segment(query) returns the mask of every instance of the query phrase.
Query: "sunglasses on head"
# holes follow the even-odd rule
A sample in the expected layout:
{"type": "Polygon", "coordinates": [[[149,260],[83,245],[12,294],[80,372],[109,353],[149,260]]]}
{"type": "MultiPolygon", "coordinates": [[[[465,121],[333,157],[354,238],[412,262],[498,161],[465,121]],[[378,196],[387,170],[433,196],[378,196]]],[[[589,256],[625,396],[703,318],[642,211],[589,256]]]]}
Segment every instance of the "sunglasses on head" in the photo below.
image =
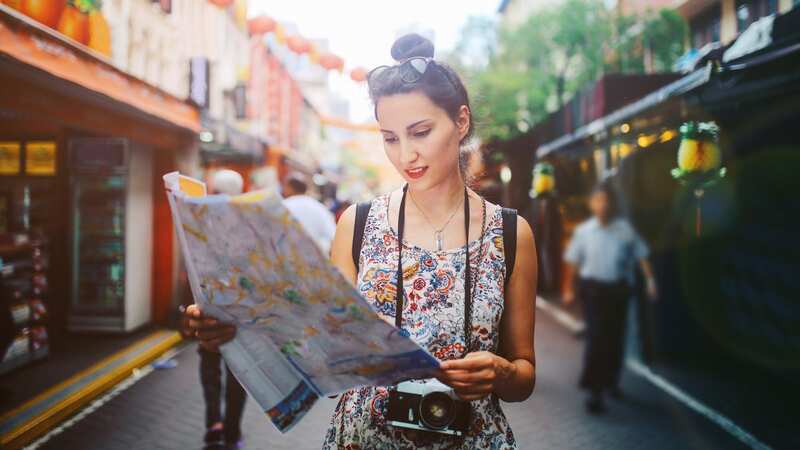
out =
{"type": "Polygon", "coordinates": [[[385,65],[379,66],[371,70],[367,75],[367,83],[371,84],[379,81],[395,71],[398,71],[400,79],[404,82],[410,84],[418,82],[426,72],[431,65],[435,65],[433,58],[427,57],[412,57],[396,65],[385,65]]]}

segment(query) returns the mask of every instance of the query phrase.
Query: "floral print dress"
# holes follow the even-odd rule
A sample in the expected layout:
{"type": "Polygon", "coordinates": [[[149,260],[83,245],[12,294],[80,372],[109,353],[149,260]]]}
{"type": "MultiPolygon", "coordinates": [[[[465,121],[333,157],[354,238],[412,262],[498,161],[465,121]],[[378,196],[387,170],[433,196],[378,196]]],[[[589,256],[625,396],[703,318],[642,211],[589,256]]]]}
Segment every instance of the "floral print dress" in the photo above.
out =
{"type": "MultiPolygon", "coordinates": [[[[471,403],[472,412],[470,429],[464,438],[392,427],[386,423],[388,387],[364,386],[349,390],[341,395],[323,444],[323,449],[402,449],[417,448],[440,449],[516,449],[515,439],[495,394],[471,403]]],[[[404,243],[403,258],[405,300],[403,315],[404,327],[415,341],[440,360],[459,359],[467,353],[463,333],[465,248],[435,251],[404,243]]],[[[497,352],[500,320],[503,310],[505,267],[502,234],[501,208],[487,209],[486,228],[483,240],[470,241],[470,258],[475,282],[472,312],[472,351],[497,352]]],[[[366,224],[357,280],[360,292],[385,320],[394,324],[398,239],[388,220],[389,195],[374,199],[366,224]]]]}

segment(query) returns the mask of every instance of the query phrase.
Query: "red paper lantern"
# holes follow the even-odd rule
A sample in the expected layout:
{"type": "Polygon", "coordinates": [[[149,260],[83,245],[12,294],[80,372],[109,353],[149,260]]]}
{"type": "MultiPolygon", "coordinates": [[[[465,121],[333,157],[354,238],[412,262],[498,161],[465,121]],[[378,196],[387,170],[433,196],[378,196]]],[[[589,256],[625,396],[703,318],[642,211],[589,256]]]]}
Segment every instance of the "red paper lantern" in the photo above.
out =
{"type": "Polygon", "coordinates": [[[322,53],[319,58],[319,64],[324,68],[328,70],[332,70],[337,69],[341,70],[344,65],[343,59],[338,56],[331,53],[322,53]]]}
{"type": "Polygon", "coordinates": [[[311,48],[311,45],[309,41],[299,36],[292,36],[287,39],[287,45],[292,52],[299,54],[301,54],[309,52],[311,48]]]}
{"type": "Polygon", "coordinates": [[[267,16],[259,16],[248,21],[248,30],[251,35],[260,35],[272,32],[277,28],[277,22],[273,19],[267,16]]]}
{"type": "Polygon", "coordinates": [[[235,0],[209,0],[211,3],[219,7],[225,7],[230,6],[233,2],[235,0]]]}
{"type": "Polygon", "coordinates": [[[358,67],[351,70],[350,75],[351,79],[354,81],[358,82],[362,82],[366,80],[367,70],[362,67],[358,67]]]}

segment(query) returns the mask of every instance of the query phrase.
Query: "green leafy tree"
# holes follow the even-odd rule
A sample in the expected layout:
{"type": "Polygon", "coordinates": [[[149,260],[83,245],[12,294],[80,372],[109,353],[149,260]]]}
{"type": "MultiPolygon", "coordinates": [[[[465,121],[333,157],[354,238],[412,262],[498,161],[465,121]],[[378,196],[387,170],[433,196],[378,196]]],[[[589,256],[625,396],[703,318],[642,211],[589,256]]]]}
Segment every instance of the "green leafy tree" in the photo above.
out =
{"type": "Polygon", "coordinates": [[[470,18],[462,31],[462,38],[447,59],[466,79],[474,98],[473,105],[479,125],[478,131],[481,138],[505,140],[525,131],[534,124],[539,122],[549,113],[563,106],[575,92],[605,73],[644,73],[669,70],[682,52],[686,26],[682,18],[672,9],[646,13],[643,17],[621,16],[616,10],[606,8],[600,0],[564,0],[554,5],[540,9],[514,29],[502,29],[488,18],[470,18]]]}
{"type": "Polygon", "coordinates": [[[684,52],[684,39],[688,32],[688,27],[684,19],[674,10],[664,9],[646,19],[642,37],[644,46],[652,55],[653,64],[650,71],[669,71],[677,60],[684,52]]]}

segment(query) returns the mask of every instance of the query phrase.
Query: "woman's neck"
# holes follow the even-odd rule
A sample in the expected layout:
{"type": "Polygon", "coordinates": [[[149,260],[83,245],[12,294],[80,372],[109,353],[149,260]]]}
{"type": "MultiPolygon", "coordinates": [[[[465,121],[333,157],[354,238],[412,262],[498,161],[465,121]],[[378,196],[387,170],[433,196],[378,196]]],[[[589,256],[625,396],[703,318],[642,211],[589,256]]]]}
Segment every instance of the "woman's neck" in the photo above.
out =
{"type": "Polygon", "coordinates": [[[416,203],[423,209],[425,214],[432,219],[442,217],[449,216],[455,207],[463,201],[462,198],[465,187],[464,182],[460,176],[453,177],[427,189],[421,190],[409,185],[409,192],[413,197],[416,203]]]}

